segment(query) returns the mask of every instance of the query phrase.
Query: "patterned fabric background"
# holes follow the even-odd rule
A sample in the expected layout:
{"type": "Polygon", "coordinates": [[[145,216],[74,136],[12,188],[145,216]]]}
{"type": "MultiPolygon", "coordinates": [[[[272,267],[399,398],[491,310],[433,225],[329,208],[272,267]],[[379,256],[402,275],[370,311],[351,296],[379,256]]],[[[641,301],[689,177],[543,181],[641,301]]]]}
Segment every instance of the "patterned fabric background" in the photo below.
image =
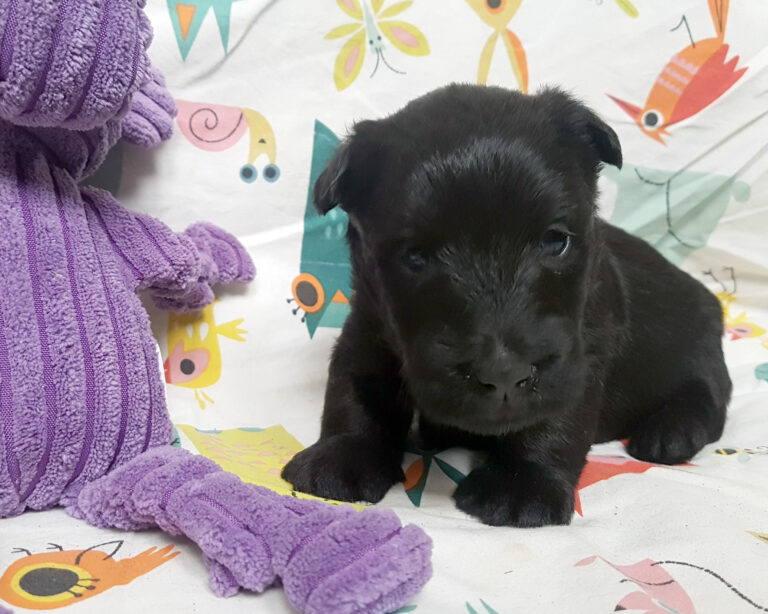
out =
{"type": "MultiPolygon", "coordinates": [[[[735,388],[725,435],[684,466],[660,467],[630,459],[619,442],[594,446],[579,487],[576,512],[570,527],[524,530],[486,527],[456,510],[449,495],[470,468],[471,457],[462,450],[411,450],[405,457],[406,483],[394,487],[382,503],[425,529],[434,540],[434,578],[403,612],[430,613],[596,612],[699,613],[768,611],[768,243],[768,2],[682,0],[149,0],[147,10],[156,30],[151,56],[166,75],[180,108],[174,139],[152,153],[120,145],[93,181],[114,191],[126,207],[155,215],[179,231],[195,220],[208,219],[239,235],[259,268],[257,279],[246,291],[222,293],[215,305],[189,317],[152,312],[179,444],[211,457],[247,479],[289,493],[278,471],[294,452],[317,439],[329,350],[348,311],[349,283],[343,212],[317,217],[308,200],[308,188],[353,120],[387,115],[412,98],[450,81],[485,82],[534,92],[543,84],[561,84],[597,110],[617,130],[624,148],[624,169],[606,169],[602,181],[601,215],[646,240],[717,293],[725,314],[724,345],[735,388]]],[[[4,520],[0,542],[0,604],[19,592],[19,569],[46,566],[80,553],[84,579],[78,590],[27,599],[25,611],[71,607],[74,612],[291,612],[280,589],[218,601],[207,588],[207,573],[194,546],[158,533],[124,533],[94,529],[57,510],[4,520]]]]}

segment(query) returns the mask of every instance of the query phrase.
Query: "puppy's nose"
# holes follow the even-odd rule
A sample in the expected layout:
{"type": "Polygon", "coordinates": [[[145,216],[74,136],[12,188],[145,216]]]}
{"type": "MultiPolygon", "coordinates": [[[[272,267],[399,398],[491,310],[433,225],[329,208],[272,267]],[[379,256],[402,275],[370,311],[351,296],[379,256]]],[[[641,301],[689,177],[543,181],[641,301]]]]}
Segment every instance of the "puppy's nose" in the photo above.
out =
{"type": "Polygon", "coordinates": [[[503,347],[497,347],[482,361],[475,365],[474,374],[481,385],[486,388],[488,392],[500,400],[505,400],[514,394],[516,390],[527,387],[535,375],[535,366],[519,357],[514,353],[503,347]]]}

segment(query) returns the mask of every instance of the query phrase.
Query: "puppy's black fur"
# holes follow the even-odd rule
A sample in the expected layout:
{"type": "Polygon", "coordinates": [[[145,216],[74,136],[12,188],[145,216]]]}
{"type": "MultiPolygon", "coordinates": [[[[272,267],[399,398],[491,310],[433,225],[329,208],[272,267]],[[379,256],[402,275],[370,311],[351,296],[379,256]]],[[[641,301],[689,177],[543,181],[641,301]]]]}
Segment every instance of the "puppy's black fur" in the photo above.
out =
{"type": "Polygon", "coordinates": [[[600,164],[622,165],[617,134],[588,109],[554,88],[532,97],[492,87],[452,85],[417,99],[386,120],[359,122],[315,184],[315,204],[323,214],[338,204],[348,212],[354,295],[349,316],[332,355],[320,440],[292,459],[282,475],[300,490],[335,499],[378,501],[402,475],[403,446],[416,411],[423,435],[431,445],[466,444],[486,450],[488,459],[460,484],[454,495],[458,507],[488,524],[522,526],[569,523],[574,507],[574,490],[591,443],[629,436],[628,451],[639,459],[661,463],[681,463],[721,435],[731,388],[721,349],[722,315],[718,301],[699,282],[677,269],[645,243],[602,221],[596,214],[596,186],[600,164]]]}

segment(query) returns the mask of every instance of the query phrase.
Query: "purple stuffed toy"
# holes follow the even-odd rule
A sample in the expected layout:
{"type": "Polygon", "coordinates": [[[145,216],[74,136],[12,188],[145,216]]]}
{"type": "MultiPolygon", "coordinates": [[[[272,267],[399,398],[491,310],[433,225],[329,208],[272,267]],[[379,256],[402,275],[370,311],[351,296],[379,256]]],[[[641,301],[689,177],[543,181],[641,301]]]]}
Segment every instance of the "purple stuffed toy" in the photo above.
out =
{"type": "Polygon", "coordinates": [[[417,526],[402,527],[392,511],[361,511],[278,495],[267,489],[244,483],[209,460],[169,446],[172,430],[167,412],[158,356],[148,317],[135,293],[147,292],[162,309],[198,310],[213,300],[212,284],[249,282],[255,274],[250,257],[233,236],[207,223],[195,224],[179,235],[154,219],[125,210],[107,192],[77,185],[100,166],[110,148],[121,138],[147,147],[169,138],[176,106],[145,54],[152,32],[137,0],[0,0],[0,518],[61,505],[75,516],[98,526],[135,530],[156,527],[197,542],[211,573],[210,584],[218,595],[232,595],[241,588],[259,592],[280,581],[292,605],[306,612],[388,612],[404,604],[430,577],[431,542],[417,526]]]}

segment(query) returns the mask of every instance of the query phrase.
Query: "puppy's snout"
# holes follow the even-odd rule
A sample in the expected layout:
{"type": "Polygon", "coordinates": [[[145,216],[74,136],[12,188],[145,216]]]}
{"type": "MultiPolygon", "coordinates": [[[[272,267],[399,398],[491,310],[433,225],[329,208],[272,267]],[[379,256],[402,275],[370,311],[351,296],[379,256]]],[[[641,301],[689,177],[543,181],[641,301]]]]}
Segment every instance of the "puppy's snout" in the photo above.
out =
{"type": "Polygon", "coordinates": [[[479,383],[487,392],[500,400],[507,401],[517,390],[534,387],[537,374],[537,367],[504,347],[497,347],[474,365],[473,374],[479,383]]]}

